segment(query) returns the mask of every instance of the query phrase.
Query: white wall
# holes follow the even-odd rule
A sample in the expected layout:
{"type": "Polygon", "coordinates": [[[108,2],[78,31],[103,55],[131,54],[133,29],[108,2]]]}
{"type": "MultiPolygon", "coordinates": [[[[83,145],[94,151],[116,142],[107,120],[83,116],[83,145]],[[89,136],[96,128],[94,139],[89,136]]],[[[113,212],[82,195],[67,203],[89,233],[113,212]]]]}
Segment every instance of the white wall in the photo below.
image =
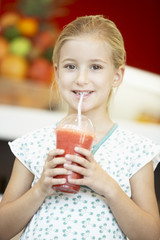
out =
{"type": "Polygon", "coordinates": [[[128,119],[132,120],[137,118],[138,115],[142,113],[146,113],[150,115],[152,115],[158,118],[160,118],[160,75],[155,74],[145,71],[138,69],[132,67],[126,66],[126,72],[125,70],[124,80],[122,84],[117,91],[114,98],[112,102],[110,111],[112,116],[117,118],[128,119]]]}

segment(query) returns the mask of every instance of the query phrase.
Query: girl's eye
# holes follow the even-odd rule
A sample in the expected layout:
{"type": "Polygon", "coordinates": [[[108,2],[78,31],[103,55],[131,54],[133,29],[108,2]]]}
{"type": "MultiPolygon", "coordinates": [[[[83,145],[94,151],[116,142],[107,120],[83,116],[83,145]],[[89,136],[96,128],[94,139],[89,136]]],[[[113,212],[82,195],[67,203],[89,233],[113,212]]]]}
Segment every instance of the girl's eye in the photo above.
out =
{"type": "Polygon", "coordinates": [[[68,64],[63,67],[69,70],[73,70],[77,67],[73,64],[68,64]]]}
{"type": "Polygon", "coordinates": [[[102,66],[95,64],[91,66],[92,71],[93,70],[97,70],[102,69],[102,66]]]}

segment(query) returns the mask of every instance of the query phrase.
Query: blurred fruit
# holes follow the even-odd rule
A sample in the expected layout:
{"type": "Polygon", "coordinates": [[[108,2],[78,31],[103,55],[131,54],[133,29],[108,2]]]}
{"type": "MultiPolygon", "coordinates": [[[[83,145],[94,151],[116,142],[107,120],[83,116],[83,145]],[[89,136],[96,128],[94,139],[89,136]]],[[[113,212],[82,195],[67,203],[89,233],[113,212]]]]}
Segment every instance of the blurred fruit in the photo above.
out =
{"type": "Polygon", "coordinates": [[[8,26],[5,30],[4,28],[3,35],[4,37],[10,41],[11,40],[15,38],[20,36],[20,33],[16,26],[8,26]]]}
{"type": "Polygon", "coordinates": [[[51,63],[47,60],[42,58],[37,58],[39,59],[34,60],[31,65],[29,69],[29,73],[28,74],[30,79],[35,82],[39,83],[43,83],[47,85],[51,84],[51,83],[53,76],[53,67],[51,63]]]}
{"type": "Polygon", "coordinates": [[[44,32],[39,32],[36,36],[34,42],[35,42],[35,46],[38,48],[43,49],[41,50],[45,50],[50,47],[53,46],[54,42],[54,37],[52,32],[48,31],[42,31],[44,32]]]}
{"type": "Polygon", "coordinates": [[[11,80],[20,81],[24,81],[28,70],[28,64],[25,58],[19,56],[11,55],[7,55],[6,57],[2,59],[0,66],[0,74],[4,77],[9,78],[11,80]]]}
{"type": "Polygon", "coordinates": [[[23,56],[27,56],[27,53],[28,55],[32,47],[32,44],[30,40],[24,37],[19,37],[17,38],[16,38],[11,42],[9,48],[10,46],[10,52],[16,55],[23,56]]]}
{"type": "Polygon", "coordinates": [[[40,19],[46,19],[51,16],[52,16],[52,14],[55,10],[55,4],[57,8],[57,4],[54,2],[60,2],[60,3],[64,1],[56,0],[57,1],[53,0],[19,0],[18,2],[18,6],[17,6],[21,13],[26,16],[35,16],[39,18],[40,19]]]}
{"type": "Polygon", "coordinates": [[[9,50],[9,46],[8,42],[5,38],[1,37],[0,38],[0,60],[6,56],[9,50]]]}
{"type": "Polygon", "coordinates": [[[38,31],[38,22],[33,18],[25,17],[27,18],[23,18],[18,22],[17,26],[22,35],[24,35],[30,37],[35,35],[38,31]]]}
{"type": "Polygon", "coordinates": [[[0,24],[2,28],[6,28],[6,27],[15,25],[20,19],[20,16],[16,13],[12,12],[8,12],[4,14],[3,14],[0,19],[0,24]]]}
{"type": "Polygon", "coordinates": [[[43,54],[43,57],[47,59],[47,61],[48,59],[50,63],[52,63],[53,49],[53,47],[51,47],[47,49],[46,50],[43,54]]]}
{"type": "Polygon", "coordinates": [[[29,61],[33,61],[34,59],[38,58],[42,55],[42,51],[38,48],[34,47],[33,46],[32,51],[29,52],[28,57],[29,61]]]}

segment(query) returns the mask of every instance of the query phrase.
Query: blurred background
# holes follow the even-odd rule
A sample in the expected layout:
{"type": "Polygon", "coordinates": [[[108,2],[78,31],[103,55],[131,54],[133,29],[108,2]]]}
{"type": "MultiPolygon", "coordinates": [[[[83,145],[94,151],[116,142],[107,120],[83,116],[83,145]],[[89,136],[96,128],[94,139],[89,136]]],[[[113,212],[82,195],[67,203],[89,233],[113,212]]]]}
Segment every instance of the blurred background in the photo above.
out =
{"type": "MultiPolygon", "coordinates": [[[[112,0],[101,0],[97,1],[83,0],[1,0],[0,3],[0,148],[1,152],[0,163],[0,192],[3,193],[9,178],[14,160],[14,156],[10,152],[7,142],[16,138],[27,132],[39,127],[58,121],[64,114],[66,107],[60,100],[56,93],[56,89],[53,85],[51,96],[51,86],[54,75],[52,64],[52,54],[54,50],[54,44],[59,34],[63,27],[78,16],[94,14],[101,14],[114,21],[124,37],[125,46],[127,53],[127,60],[126,71],[123,84],[118,90],[115,97],[112,102],[110,111],[113,118],[122,125],[140,134],[142,134],[150,138],[156,143],[160,143],[160,63],[159,59],[160,53],[160,36],[159,32],[160,26],[159,16],[160,2],[157,0],[126,1],[112,0]]],[[[160,167],[158,167],[155,173],[155,186],[158,202],[160,198],[160,194],[158,186],[160,179],[160,167]]]]}

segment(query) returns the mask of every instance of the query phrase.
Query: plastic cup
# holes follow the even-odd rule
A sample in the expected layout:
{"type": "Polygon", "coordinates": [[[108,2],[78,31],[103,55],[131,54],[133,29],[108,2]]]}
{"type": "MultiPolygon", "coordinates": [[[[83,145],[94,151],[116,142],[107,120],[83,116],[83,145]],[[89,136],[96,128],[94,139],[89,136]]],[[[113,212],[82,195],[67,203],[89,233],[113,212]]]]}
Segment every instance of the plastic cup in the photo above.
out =
{"type": "MultiPolygon", "coordinates": [[[[78,119],[78,115],[74,114],[72,114],[63,119],[58,125],[55,131],[56,131],[56,135],[57,139],[56,143],[56,147],[60,149],[64,149],[65,153],[61,157],[65,156],[66,154],[77,155],[81,155],[77,153],[74,150],[75,147],[81,147],[90,150],[93,142],[94,136],[94,129],[91,121],[87,117],[82,115],[81,118],[81,126],[79,126],[78,119]]],[[[80,186],[78,185],[72,184],[68,182],[68,178],[79,179],[83,177],[83,176],[75,172],[73,172],[69,175],[58,175],[54,178],[64,178],[66,179],[66,183],[61,185],[54,185],[54,188],[59,191],[63,192],[72,193],[77,193],[79,190],[80,186]]],[[[60,167],[63,168],[63,165],[59,165],[56,167],[60,167]]],[[[77,165],[76,163],[72,163],[72,164],[77,165]]]]}

